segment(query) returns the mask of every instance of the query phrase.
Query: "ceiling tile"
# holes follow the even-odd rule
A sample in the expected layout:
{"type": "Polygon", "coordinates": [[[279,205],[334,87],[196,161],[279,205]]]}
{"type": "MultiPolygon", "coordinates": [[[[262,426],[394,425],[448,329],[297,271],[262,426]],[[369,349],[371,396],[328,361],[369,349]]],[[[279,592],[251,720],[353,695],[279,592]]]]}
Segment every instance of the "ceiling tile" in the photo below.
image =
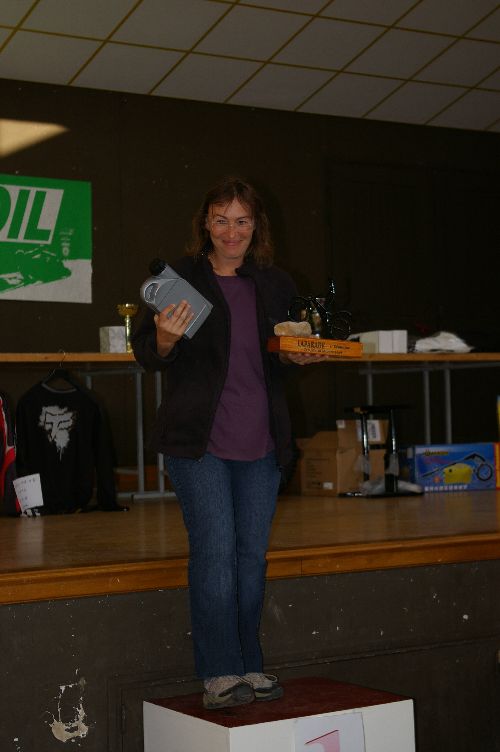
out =
{"type": "Polygon", "coordinates": [[[500,49],[497,44],[467,40],[460,40],[433,62],[419,72],[416,77],[420,80],[444,83],[455,83],[459,85],[473,86],[496,70],[500,62],[500,49]]]}
{"type": "Polygon", "coordinates": [[[234,104],[285,110],[293,110],[311,94],[319,88],[330,76],[330,72],[308,69],[304,69],[268,64],[233,97],[229,98],[229,103],[234,104]]]}
{"type": "Polygon", "coordinates": [[[470,92],[444,112],[431,121],[431,124],[441,126],[474,129],[483,129],[496,122],[500,117],[500,93],[475,90],[470,92]]]}
{"type": "Polygon", "coordinates": [[[260,64],[255,62],[218,58],[207,55],[189,54],[154,91],[154,95],[217,102],[223,102],[245,81],[257,70],[260,64]]]}
{"type": "Polygon", "coordinates": [[[489,89],[488,88],[500,90],[500,69],[494,73],[490,76],[482,81],[480,85],[480,89],[481,88],[489,89]]]}
{"type": "Polygon", "coordinates": [[[3,43],[12,32],[11,30],[7,29],[0,29],[0,45],[3,43]]]}
{"type": "MultiPolygon", "coordinates": [[[[258,7],[280,9],[292,12],[300,12],[310,14],[316,14],[324,5],[326,0],[258,0],[258,7]]],[[[245,0],[238,5],[242,6],[246,5],[245,0]]]]}
{"type": "Polygon", "coordinates": [[[305,16],[278,11],[264,10],[235,6],[220,22],[197,46],[196,50],[215,54],[230,55],[265,60],[272,56],[306,21],[305,16]]]}
{"type": "Polygon", "coordinates": [[[113,36],[113,40],[186,50],[190,49],[230,7],[226,4],[207,0],[144,0],[138,8],[113,36]]]}
{"type": "Polygon", "coordinates": [[[108,36],[134,4],[134,0],[108,0],[104,3],[100,0],[72,0],[68,4],[67,0],[41,0],[28,17],[22,28],[83,36],[97,37],[102,39],[108,36]]]}
{"type": "Polygon", "coordinates": [[[355,72],[398,77],[404,78],[412,75],[450,44],[450,39],[444,36],[424,34],[399,30],[390,30],[371,47],[351,64],[346,70],[355,72]]]}
{"type": "Polygon", "coordinates": [[[334,115],[349,117],[361,117],[398,86],[398,81],[367,76],[348,74],[339,74],[319,92],[303,105],[299,107],[299,111],[319,114],[334,115]]]}
{"type": "Polygon", "coordinates": [[[294,65],[301,65],[328,68],[333,70],[341,68],[376,38],[381,32],[380,28],[372,26],[324,19],[315,19],[276,56],[275,61],[284,62],[294,65]]]}
{"type": "Polygon", "coordinates": [[[33,4],[32,0],[1,0],[0,7],[0,24],[14,26],[18,24],[29,9],[33,4]]]}
{"type": "Polygon", "coordinates": [[[74,81],[74,85],[94,88],[147,94],[181,57],[183,53],[108,43],[103,48],[74,81]]]}
{"type": "Polygon", "coordinates": [[[90,56],[99,47],[99,42],[86,40],[26,32],[17,32],[13,38],[0,54],[0,77],[23,80],[51,83],[66,84],[90,56]]]}
{"type": "Polygon", "coordinates": [[[473,29],[467,36],[500,42],[500,8],[498,10],[473,29]]]}
{"type": "Polygon", "coordinates": [[[421,124],[425,124],[428,120],[445,107],[464,93],[464,88],[409,82],[404,85],[366,116],[371,119],[384,120],[421,124]]]}
{"type": "Polygon", "coordinates": [[[454,0],[446,2],[442,0],[422,0],[415,9],[402,19],[398,25],[409,28],[455,35],[460,35],[464,33],[479,21],[497,5],[497,0],[454,0]]]}
{"type": "Polygon", "coordinates": [[[328,8],[319,15],[380,24],[384,25],[393,23],[402,15],[414,4],[415,0],[385,0],[381,2],[374,3],[373,0],[334,0],[328,8]]]}

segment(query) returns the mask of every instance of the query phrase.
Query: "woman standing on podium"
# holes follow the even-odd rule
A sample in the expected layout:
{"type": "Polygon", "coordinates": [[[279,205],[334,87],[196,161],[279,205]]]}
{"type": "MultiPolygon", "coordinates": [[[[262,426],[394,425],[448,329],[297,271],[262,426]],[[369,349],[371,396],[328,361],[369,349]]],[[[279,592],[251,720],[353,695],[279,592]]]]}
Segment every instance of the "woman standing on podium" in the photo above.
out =
{"type": "Polygon", "coordinates": [[[269,223],[261,200],[251,185],[237,178],[227,178],[209,190],[193,220],[193,236],[186,256],[170,266],[214,305],[209,317],[191,339],[182,338],[194,314],[184,299],[156,314],[148,309],[132,340],[136,359],[145,369],[168,372],[156,427],[156,448],[164,453],[169,477],[180,503],[190,542],[189,578],[192,628],[196,671],[204,683],[203,705],[210,709],[278,698],[284,693],[276,677],[264,673],[258,632],[263,602],[267,545],[283,468],[292,460],[290,424],[283,386],[283,373],[290,362],[301,364],[319,361],[323,356],[267,353],[266,344],[275,324],[287,320],[289,306],[297,291],[289,275],[273,265],[269,223]]]}

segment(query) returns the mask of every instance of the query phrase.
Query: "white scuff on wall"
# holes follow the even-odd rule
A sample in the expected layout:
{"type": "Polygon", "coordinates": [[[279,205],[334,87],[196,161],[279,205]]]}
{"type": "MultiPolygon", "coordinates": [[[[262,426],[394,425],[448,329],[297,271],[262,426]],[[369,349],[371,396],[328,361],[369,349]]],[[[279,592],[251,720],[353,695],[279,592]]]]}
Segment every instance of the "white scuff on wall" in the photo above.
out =
{"type": "Polygon", "coordinates": [[[283,624],[286,620],[282,609],[278,603],[277,603],[272,596],[270,596],[268,609],[271,613],[274,619],[279,623],[283,624]]]}
{"type": "Polygon", "coordinates": [[[60,685],[57,700],[57,718],[52,714],[52,722],[49,723],[53,736],[58,740],[64,742],[78,738],[84,738],[88,735],[89,728],[84,721],[86,714],[83,707],[83,697],[84,689],[86,684],[85,680],[82,676],[78,682],[64,685],[60,685]],[[77,703],[73,707],[75,714],[74,718],[68,721],[64,721],[61,716],[61,705],[64,693],[69,689],[74,690],[78,688],[80,692],[77,703]]]}

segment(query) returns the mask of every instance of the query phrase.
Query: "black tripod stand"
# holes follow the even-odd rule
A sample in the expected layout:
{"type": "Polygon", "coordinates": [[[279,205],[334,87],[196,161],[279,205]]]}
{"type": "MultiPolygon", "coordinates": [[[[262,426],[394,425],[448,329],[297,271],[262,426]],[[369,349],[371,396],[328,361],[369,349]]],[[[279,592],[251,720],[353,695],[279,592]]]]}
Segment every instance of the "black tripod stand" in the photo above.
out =
{"type": "Polygon", "coordinates": [[[395,411],[408,406],[404,405],[364,405],[358,407],[346,409],[361,423],[361,438],[363,483],[361,489],[339,494],[341,496],[351,496],[364,497],[370,496],[383,497],[408,496],[422,493],[423,491],[419,486],[399,480],[399,460],[395,418],[395,411]],[[388,427],[384,459],[384,488],[375,487],[370,490],[370,446],[368,430],[368,418],[378,416],[388,420],[388,427]]]}

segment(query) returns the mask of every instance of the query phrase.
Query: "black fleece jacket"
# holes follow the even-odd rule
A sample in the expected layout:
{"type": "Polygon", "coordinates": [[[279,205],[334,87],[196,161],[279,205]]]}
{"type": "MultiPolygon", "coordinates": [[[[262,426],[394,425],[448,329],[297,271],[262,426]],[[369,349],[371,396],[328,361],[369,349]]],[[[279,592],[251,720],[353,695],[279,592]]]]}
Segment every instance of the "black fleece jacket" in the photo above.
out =
{"type": "MultiPolygon", "coordinates": [[[[189,282],[214,305],[207,319],[190,340],[186,338],[181,339],[165,359],[158,355],[156,348],[156,330],[153,311],[146,309],[132,337],[133,349],[137,362],[149,371],[167,371],[155,428],[153,444],[156,450],[172,456],[198,458],[205,453],[218,401],[226,379],[229,357],[230,335],[230,312],[209,261],[205,255],[194,258],[186,256],[171,265],[178,274],[189,282]]],[[[276,267],[260,268],[249,259],[237,271],[238,275],[251,277],[255,282],[258,327],[269,405],[271,433],[275,442],[278,464],[284,468],[292,458],[290,421],[283,383],[284,374],[290,367],[281,363],[277,354],[267,353],[266,344],[276,323],[287,320],[291,299],[297,292],[290,275],[276,267]]]]}

